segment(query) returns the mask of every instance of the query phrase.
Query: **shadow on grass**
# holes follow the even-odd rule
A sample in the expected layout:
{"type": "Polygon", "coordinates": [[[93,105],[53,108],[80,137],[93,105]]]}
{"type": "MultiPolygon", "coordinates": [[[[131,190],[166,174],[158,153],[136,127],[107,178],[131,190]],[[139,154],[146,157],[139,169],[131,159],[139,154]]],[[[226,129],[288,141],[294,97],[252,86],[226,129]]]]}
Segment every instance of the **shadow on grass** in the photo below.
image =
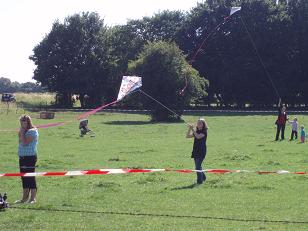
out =
{"type": "Polygon", "coordinates": [[[142,213],[124,212],[106,211],[102,211],[80,210],[67,209],[45,208],[41,208],[35,207],[37,208],[29,207],[17,207],[13,206],[15,207],[10,207],[11,209],[30,210],[38,211],[59,212],[64,212],[83,213],[92,214],[113,215],[117,215],[138,216],[159,217],[176,218],[187,218],[202,219],[223,220],[242,222],[249,222],[274,223],[295,224],[308,224],[308,221],[301,221],[279,220],[256,219],[254,219],[234,218],[226,217],[220,217],[193,215],[186,215],[164,214],[160,214],[142,213]]]}
{"type": "Polygon", "coordinates": [[[111,125],[143,125],[154,124],[153,122],[149,121],[107,121],[109,122],[104,122],[104,124],[111,125]]]}
{"type": "Polygon", "coordinates": [[[111,125],[141,125],[158,124],[177,124],[177,123],[181,124],[186,122],[182,120],[180,121],[168,121],[164,122],[158,121],[160,122],[150,121],[113,121],[103,122],[104,124],[111,125]]]}
{"type": "Polygon", "coordinates": [[[193,183],[193,184],[185,186],[177,187],[170,189],[173,190],[179,190],[192,189],[200,185],[196,183],[193,183]]]}
{"type": "MultiPolygon", "coordinates": [[[[203,110],[197,111],[199,110],[191,111],[186,111],[182,116],[188,115],[189,116],[209,116],[207,117],[216,116],[262,116],[277,115],[277,111],[276,110],[268,111],[256,111],[250,110],[252,111],[246,110],[229,110],[225,109],[227,110],[203,110]]],[[[307,115],[308,113],[307,111],[288,111],[286,112],[290,115],[307,115]]]]}

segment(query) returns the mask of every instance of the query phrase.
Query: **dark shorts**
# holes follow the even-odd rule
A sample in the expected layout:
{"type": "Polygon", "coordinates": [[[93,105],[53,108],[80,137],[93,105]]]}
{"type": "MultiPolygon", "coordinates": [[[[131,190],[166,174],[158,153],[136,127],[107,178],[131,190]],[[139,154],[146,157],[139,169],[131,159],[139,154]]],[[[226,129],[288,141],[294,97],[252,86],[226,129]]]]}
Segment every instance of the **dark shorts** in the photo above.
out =
{"type": "MultiPolygon", "coordinates": [[[[35,168],[37,160],[37,156],[26,156],[24,157],[19,157],[19,161],[20,173],[26,173],[35,172],[35,168]]],[[[22,181],[22,187],[25,188],[35,189],[37,188],[36,184],[36,180],[35,177],[21,177],[22,181]]]]}

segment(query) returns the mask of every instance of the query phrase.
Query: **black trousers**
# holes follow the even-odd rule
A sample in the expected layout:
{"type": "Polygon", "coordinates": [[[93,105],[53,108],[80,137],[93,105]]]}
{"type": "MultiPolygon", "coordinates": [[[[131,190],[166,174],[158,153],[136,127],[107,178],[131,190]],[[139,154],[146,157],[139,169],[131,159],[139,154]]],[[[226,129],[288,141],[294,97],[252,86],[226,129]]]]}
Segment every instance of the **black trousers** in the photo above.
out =
{"type": "MultiPolygon", "coordinates": [[[[195,166],[195,170],[202,170],[202,163],[204,159],[205,158],[194,158],[195,166]]],[[[197,182],[198,184],[202,184],[204,180],[205,181],[206,180],[206,176],[204,172],[196,172],[197,174],[197,182]]]]}
{"type": "Polygon", "coordinates": [[[291,138],[292,141],[295,134],[295,139],[299,138],[298,137],[298,132],[297,131],[293,131],[292,129],[291,138]]]}
{"type": "Polygon", "coordinates": [[[279,138],[279,135],[281,131],[281,137],[282,141],[284,138],[285,124],[277,124],[276,138],[276,142],[279,138]]]}
{"type": "MultiPolygon", "coordinates": [[[[35,167],[37,160],[37,156],[26,156],[24,157],[19,157],[20,174],[21,173],[28,173],[35,172],[35,167]]],[[[35,177],[21,177],[22,183],[22,187],[24,188],[37,189],[36,181],[35,177]]]]}

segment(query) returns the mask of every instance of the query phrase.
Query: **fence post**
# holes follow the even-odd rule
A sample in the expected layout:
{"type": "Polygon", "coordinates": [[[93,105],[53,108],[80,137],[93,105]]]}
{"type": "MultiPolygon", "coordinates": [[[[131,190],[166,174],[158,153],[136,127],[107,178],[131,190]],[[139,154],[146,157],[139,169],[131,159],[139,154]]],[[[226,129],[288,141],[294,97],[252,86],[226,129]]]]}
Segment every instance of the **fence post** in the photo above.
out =
{"type": "Polygon", "coordinates": [[[7,116],[9,112],[9,102],[7,102],[7,116]]]}

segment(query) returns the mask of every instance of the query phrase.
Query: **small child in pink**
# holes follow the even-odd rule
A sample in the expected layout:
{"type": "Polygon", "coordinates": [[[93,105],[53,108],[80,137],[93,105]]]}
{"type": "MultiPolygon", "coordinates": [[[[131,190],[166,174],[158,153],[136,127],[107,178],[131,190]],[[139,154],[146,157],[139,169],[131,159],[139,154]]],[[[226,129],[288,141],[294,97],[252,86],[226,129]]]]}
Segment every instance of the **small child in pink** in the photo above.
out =
{"type": "Polygon", "coordinates": [[[305,133],[304,125],[301,125],[301,142],[304,143],[305,141],[306,134],[305,133]]]}

